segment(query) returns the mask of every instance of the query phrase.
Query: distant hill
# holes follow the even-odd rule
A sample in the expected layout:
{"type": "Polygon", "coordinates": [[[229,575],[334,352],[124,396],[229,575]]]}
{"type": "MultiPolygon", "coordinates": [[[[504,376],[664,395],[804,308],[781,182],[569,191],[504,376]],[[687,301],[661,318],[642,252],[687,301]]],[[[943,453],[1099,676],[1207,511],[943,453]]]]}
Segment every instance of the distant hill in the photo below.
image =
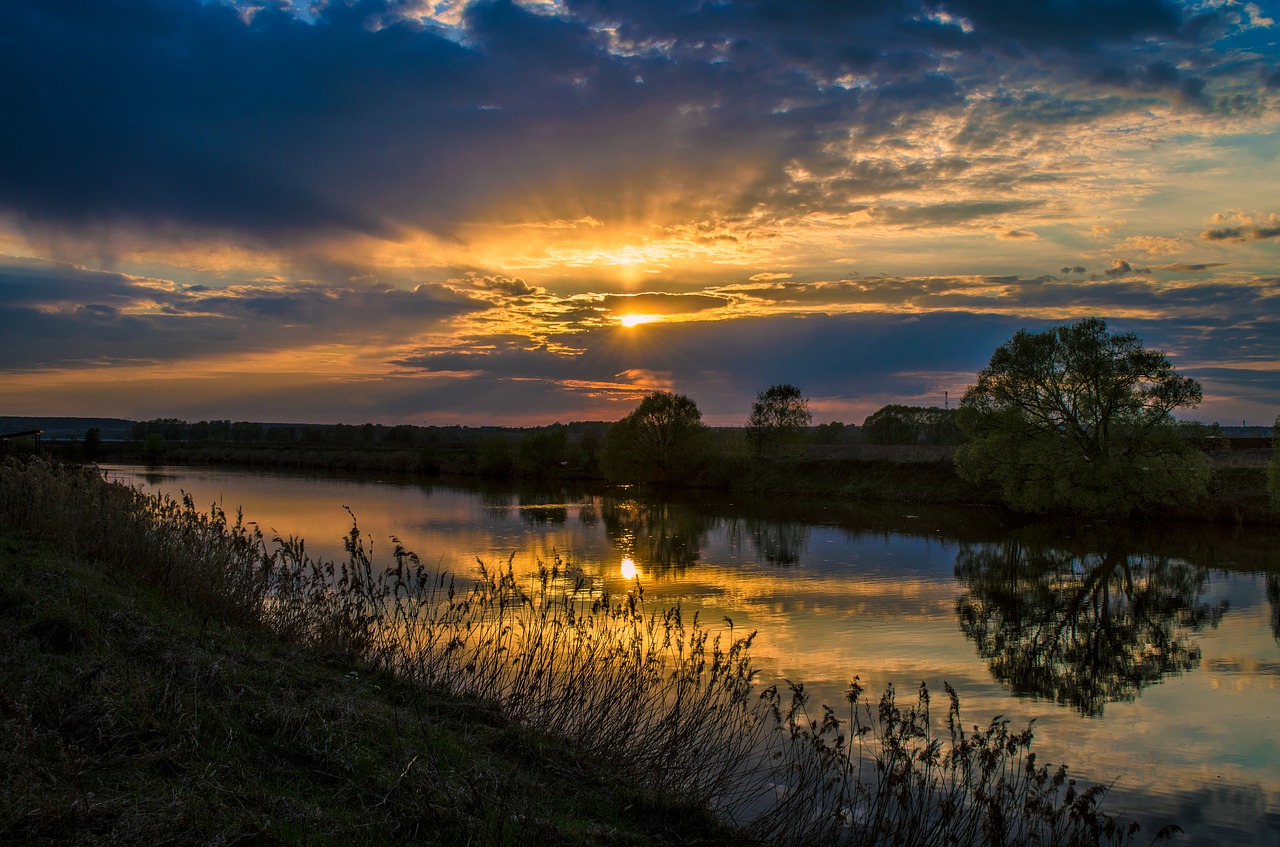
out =
{"type": "Polygon", "coordinates": [[[74,440],[82,439],[90,428],[99,428],[102,440],[115,440],[131,438],[135,421],[112,418],[44,417],[24,417],[0,416],[0,434],[33,430],[43,430],[44,439],[74,440]]]}

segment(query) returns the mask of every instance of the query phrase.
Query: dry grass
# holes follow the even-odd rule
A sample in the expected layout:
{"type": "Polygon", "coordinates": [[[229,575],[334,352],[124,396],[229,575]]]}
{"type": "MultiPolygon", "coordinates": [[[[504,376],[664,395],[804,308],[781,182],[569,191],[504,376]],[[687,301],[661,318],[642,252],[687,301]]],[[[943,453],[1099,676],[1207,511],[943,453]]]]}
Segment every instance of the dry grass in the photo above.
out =
{"type": "MultiPolygon", "coordinates": [[[[345,563],[311,560],[301,539],[265,539],[257,528],[216,508],[204,514],[190,501],[151,497],[101,479],[95,469],[63,467],[37,461],[6,463],[0,473],[0,521],[27,534],[56,540],[64,550],[151,585],[211,618],[329,655],[341,655],[411,691],[444,692],[590,761],[607,761],[623,781],[650,797],[678,798],[736,828],[739,837],[771,843],[888,844],[1123,844],[1135,835],[1100,810],[1101,786],[1078,792],[1063,768],[1051,772],[1035,764],[1030,730],[1015,734],[999,721],[967,733],[960,727],[958,698],[951,692],[947,734],[934,735],[926,690],[909,708],[899,708],[891,689],[873,710],[853,683],[846,718],[825,707],[815,719],[802,685],[759,691],[750,657],[752,634],[713,630],[676,608],[650,612],[639,589],[620,597],[603,594],[568,579],[557,561],[525,581],[507,567],[485,568],[475,584],[460,587],[449,575],[430,572],[396,541],[391,567],[376,567],[353,517],[345,563]]],[[[487,812],[498,822],[532,819],[497,799],[487,812]]],[[[501,844],[522,826],[484,830],[501,844]]],[[[194,670],[193,686],[212,683],[194,670]]],[[[288,739],[297,727],[283,726],[278,735],[288,739]]],[[[422,803],[439,803],[423,788],[422,803]]],[[[524,741],[510,755],[528,755],[524,741]]],[[[398,768],[404,755],[388,755],[398,768]]]]}

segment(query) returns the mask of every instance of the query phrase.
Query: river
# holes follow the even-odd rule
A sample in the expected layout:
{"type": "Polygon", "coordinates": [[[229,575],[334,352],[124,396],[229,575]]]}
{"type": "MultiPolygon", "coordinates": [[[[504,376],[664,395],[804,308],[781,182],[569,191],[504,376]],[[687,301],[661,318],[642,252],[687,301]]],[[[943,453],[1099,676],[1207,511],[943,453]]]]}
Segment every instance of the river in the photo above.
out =
{"type": "Polygon", "coordinates": [[[272,535],[303,537],[311,555],[343,559],[342,539],[351,528],[350,508],[381,562],[389,562],[393,534],[430,567],[471,575],[478,560],[528,573],[557,556],[580,576],[619,591],[637,577],[655,607],[677,603],[711,621],[759,631],[753,652],[763,681],[800,680],[821,700],[837,705],[855,674],[871,694],[892,682],[905,698],[923,681],[940,694],[945,679],[959,692],[965,724],[984,724],[1001,714],[1020,727],[1033,719],[1040,762],[1066,762],[1077,778],[1114,783],[1104,808],[1139,820],[1144,844],[1162,824],[1176,823],[1188,833],[1172,842],[1280,845],[1280,535],[1273,531],[1189,526],[1144,530],[1095,524],[1068,529],[1003,525],[998,514],[897,505],[863,505],[789,499],[737,499],[696,492],[658,501],[629,488],[476,486],[203,468],[103,467],[107,474],[150,492],[190,493],[198,505],[238,509],[272,535]]]}

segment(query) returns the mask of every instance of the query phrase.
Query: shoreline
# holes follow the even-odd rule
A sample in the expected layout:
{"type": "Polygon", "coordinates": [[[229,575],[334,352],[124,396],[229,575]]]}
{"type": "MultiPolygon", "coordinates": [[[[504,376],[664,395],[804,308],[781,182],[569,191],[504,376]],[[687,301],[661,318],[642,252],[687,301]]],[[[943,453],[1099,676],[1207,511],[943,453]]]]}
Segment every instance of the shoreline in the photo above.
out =
{"type": "MultiPolygon", "coordinates": [[[[718,490],[737,495],[824,498],[844,502],[895,503],[988,508],[1002,512],[1013,522],[1034,523],[1038,516],[1019,513],[1006,506],[995,491],[960,479],[950,459],[951,448],[862,446],[852,457],[802,456],[767,460],[728,455],[710,463],[674,490],[718,490]]],[[[610,484],[596,468],[576,466],[557,467],[543,474],[487,474],[473,461],[440,462],[415,450],[224,447],[175,445],[167,450],[158,465],[234,467],[248,469],[308,470],[343,473],[388,473],[424,481],[480,481],[525,484],[610,484]]],[[[1162,513],[1139,513],[1124,521],[1138,524],[1186,522],[1244,526],[1280,526],[1280,513],[1272,508],[1267,490],[1267,465],[1271,449],[1209,452],[1211,479],[1206,497],[1162,513]]],[[[146,464],[141,449],[107,449],[97,459],[106,462],[146,464]]]]}

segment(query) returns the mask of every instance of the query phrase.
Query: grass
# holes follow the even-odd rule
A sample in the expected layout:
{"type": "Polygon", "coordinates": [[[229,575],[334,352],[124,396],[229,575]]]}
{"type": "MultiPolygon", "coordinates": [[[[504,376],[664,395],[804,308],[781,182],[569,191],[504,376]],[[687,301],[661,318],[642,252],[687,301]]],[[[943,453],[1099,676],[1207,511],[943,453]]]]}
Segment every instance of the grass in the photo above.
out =
{"type": "Polygon", "coordinates": [[[581,754],[547,733],[521,724],[481,703],[405,682],[336,653],[313,649],[224,621],[121,574],[7,531],[0,537],[0,749],[0,844],[588,844],[647,845],[740,843],[737,836],[697,805],[653,792],[622,777],[613,763],[581,754]]]}
{"type": "Polygon", "coordinates": [[[554,561],[529,580],[506,568],[486,568],[472,586],[429,571],[397,543],[390,567],[375,566],[354,523],[344,563],[312,560],[300,539],[267,539],[240,518],[103,482],[95,470],[12,460],[0,469],[0,522],[9,528],[0,551],[0,636],[5,647],[0,710],[11,744],[0,750],[0,839],[32,843],[119,842],[699,844],[735,843],[918,844],[1124,844],[1136,833],[1100,810],[1103,787],[1078,790],[1065,772],[1036,765],[1030,729],[1015,733],[1001,720],[966,732],[952,691],[946,732],[934,732],[927,690],[903,708],[890,690],[873,706],[853,684],[844,718],[823,706],[814,718],[803,685],[759,690],[750,658],[752,635],[710,628],[677,608],[649,611],[639,590],[611,597],[570,580],[554,561]]]}

